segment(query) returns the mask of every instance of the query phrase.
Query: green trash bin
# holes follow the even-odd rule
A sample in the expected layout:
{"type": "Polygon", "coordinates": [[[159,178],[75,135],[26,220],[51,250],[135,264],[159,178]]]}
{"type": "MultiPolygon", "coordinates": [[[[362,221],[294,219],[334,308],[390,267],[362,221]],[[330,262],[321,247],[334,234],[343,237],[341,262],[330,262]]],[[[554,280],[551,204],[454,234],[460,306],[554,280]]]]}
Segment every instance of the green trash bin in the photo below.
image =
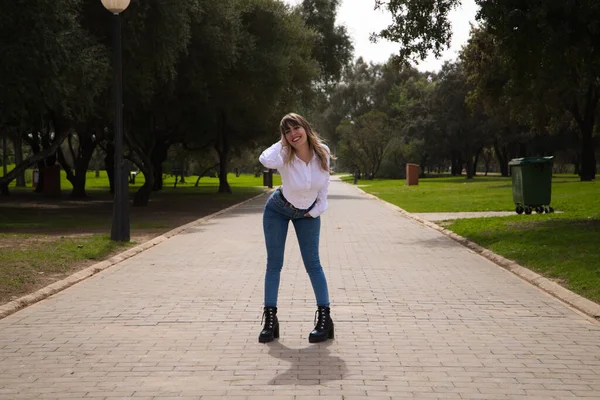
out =
{"type": "Polygon", "coordinates": [[[538,213],[548,212],[549,213],[555,211],[550,207],[551,197],[551,186],[552,178],[553,156],[548,157],[531,158],[522,158],[514,159],[509,162],[509,166],[512,177],[513,200],[518,214],[526,213],[530,215],[534,209],[538,213]]]}

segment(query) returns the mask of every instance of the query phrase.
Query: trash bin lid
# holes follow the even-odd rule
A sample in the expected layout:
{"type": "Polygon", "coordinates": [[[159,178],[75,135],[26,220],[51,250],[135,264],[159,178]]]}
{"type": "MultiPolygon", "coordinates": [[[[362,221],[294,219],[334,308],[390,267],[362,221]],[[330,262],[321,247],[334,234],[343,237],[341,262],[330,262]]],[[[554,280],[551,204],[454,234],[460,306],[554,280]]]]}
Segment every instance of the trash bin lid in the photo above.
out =
{"type": "Polygon", "coordinates": [[[508,165],[511,166],[515,165],[532,164],[536,164],[540,163],[544,164],[548,163],[552,163],[554,157],[552,156],[548,156],[546,157],[529,157],[512,159],[509,163],[508,165]]]}

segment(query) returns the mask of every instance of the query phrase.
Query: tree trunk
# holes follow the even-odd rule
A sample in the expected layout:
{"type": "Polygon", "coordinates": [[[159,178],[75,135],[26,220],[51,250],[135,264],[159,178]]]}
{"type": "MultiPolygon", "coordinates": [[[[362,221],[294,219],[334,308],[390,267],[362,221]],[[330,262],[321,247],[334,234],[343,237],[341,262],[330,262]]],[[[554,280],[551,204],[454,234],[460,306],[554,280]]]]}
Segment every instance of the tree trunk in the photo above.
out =
{"type": "Polygon", "coordinates": [[[582,114],[579,108],[575,106],[568,111],[570,111],[580,130],[581,136],[581,167],[579,174],[581,181],[591,181],[595,179],[596,169],[595,149],[594,144],[593,137],[596,113],[596,109],[600,98],[599,92],[600,88],[595,86],[595,84],[590,84],[587,91],[582,114]]]}
{"type": "MultiPolygon", "coordinates": [[[[142,187],[136,192],[134,196],[133,207],[144,207],[148,206],[151,192],[152,191],[149,182],[154,181],[151,179],[146,181],[142,187]]],[[[144,174],[145,176],[149,176],[145,173],[144,174]]]]}
{"type": "Polygon", "coordinates": [[[75,188],[75,176],[72,169],[71,165],[69,165],[65,158],[63,153],[62,148],[59,147],[57,153],[57,157],[59,162],[66,174],[67,179],[75,188]]]}
{"type": "Polygon", "coordinates": [[[159,191],[163,189],[163,187],[164,183],[162,178],[163,176],[163,171],[162,162],[154,163],[153,161],[153,183],[154,181],[152,188],[153,191],[159,191]]]}
{"type": "Polygon", "coordinates": [[[74,151],[71,146],[71,139],[69,136],[69,147],[71,151],[71,157],[74,163],[74,166],[69,165],[65,157],[61,148],[58,149],[58,159],[63,168],[72,187],[71,197],[76,198],[83,198],[88,197],[85,188],[86,184],[87,172],[92,155],[96,146],[91,138],[91,135],[79,135],[79,147],[77,152],[74,151]]]}
{"type": "Polygon", "coordinates": [[[473,164],[472,167],[472,174],[471,178],[475,177],[477,174],[477,168],[479,160],[482,150],[482,148],[479,148],[474,158],[473,164]]]}
{"type": "Polygon", "coordinates": [[[104,161],[105,163],[105,168],[109,181],[110,193],[113,194],[114,192],[114,181],[115,183],[114,174],[114,143],[108,139],[106,146],[106,152],[104,161]]]}
{"type": "Polygon", "coordinates": [[[144,175],[145,179],[144,185],[140,187],[134,196],[133,207],[144,207],[148,206],[151,193],[155,183],[154,180],[154,170],[152,164],[148,158],[145,158],[141,166],[141,170],[144,175]]]}
{"type": "Polygon", "coordinates": [[[92,132],[87,132],[83,135],[79,135],[79,150],[77,156],[74,160],[75,166],[75,179],[71,196],[76,198],[87,197],[87,194],[85,188],[86,185],[87,171],[96,146],[96,144],[92,139],[92,132]]]}
{"type": "Polygon", "coordinates": [[[219,157],[219,186],[218,193],[233,193],[227,179],[227,172],[229,148],[227,133],[225,116],[223,112],[220,110],[218,118],[219,123],[217,128],[218,132],[218,140],[215,147],[219,157]]]}
{"type": "Polygon", "coordinates": [[[582,152],[581,163],[581,169],[579,175],[581,181],[591,181],[595,179],[596,171],[596,163],[594,147],[593,140],[593,125],[590,127],[586,127],[585,132],[582,128],[582,139],[581,148],[582,152]]]}
{"type": "Polygon", "coordinates": [[[84,174],[83,176],[75,174],[72,182],[73,188],[72,187],[71,197],[76,198],[86,198],[87,194],[85,188],[86,182],[86,178],[84,174]]]}
{"type": "Polygon", "coordinates": [[[462,173],[463,163],[461,155],[456,152],[453,152],[452,157],[452,161],[451,172],[452,176],[457,176],[462,175],[462,173]]]}
{"type": "Polygon", "coordinates": [[[493,155],[492,154],[489,148],[487,148],[482,152],[482,156],[484,160],[485,174],[485,176],[488,176],[493,155]]]}
{"type": "Polygon", "coordinates": [[[223,151],[219,153],[220,162],[219,167],[219,188],[218,193],[232,193],[232,190],[228,182],[227,175],[227,157],[228,151],[223,151]]]}
{"type": "Polygon", "coordinates": [[[473,179],[474,173],[474,161],[473,163],[474,158],[473,155],[469,154],[466,158],[466,178],[469,179],[473,179]]]}
{"type": "Polygon", "coordinates": [[[195,187],[198,187],[200,179],[210,170],[215,169],[220,164],[216,164],[206,169],[198,175],[198,178],[195,184],[195,187]]]}
{"type": "MultiPolygon", "coordinates": [[[[7,151],[6,134],[5,132],[2,136],[3,150],[3,177],[7,175],[8,173],[7,164],[8,160],[7,151]]],[[[0,185],[0,199],[4,196],[9,196],[10,194],[9,190],[8,189],[8,184],[4,184],[6,185],[0,185]]]]}
{"type": "Polygon", "coordinates": [[[141,171],[147,179],[146,180],[143,186],[140,187],[134,196],[133,207],[144,207],[148,206],[154,182],[153,175],[153,171],[149,171],[145,168],[141,171]]]}
{"type": "Polygon", "coordinates": [[[425,170],[427,162],[427,156],[425,155],[421,158],[420,162],[419,175],[420,178],[424,178],[425,176],[425,170]]]}
{"type": "Polygon", "coordinates": [[[456,158],[452,157],[451,164],[451,174],[452,176],[456,176],[457,174],[457,170],[458,168],[456,158]]]}
{"type": "Polygon", "coordinates": [[[163,189],[163,170],[162,163],[166,160],[168,156],[168,152],[170,145],[165,141],[156,144],[153,148],[151,154],[151,159],[152,165],[154,172],[154,183],[152,187],[153,191],[159,191],[163,189]]]}
{"type": "MultiPolygon", "coordinates": [[[[15,134],[14,147],[15,165],[21,164],[23,162],[22,141],[20,134],[15,134]]],[[[18,187],[25,187],[26,185],[25,180],[24,171],[17,175],[15,185],[18,187]]]]}
{"type": "Polygon", "coordinates": [[[79,135],[79,150],[77,155],[74,159],[75,169],[74,179],[72,183],[73,187],[71,194],[72,197],[77,198],[83,198],[87,197],[86,188],[87,171],[96,146],[92,138],[91,132],[84,135],[79,135]]]}
{"type": "Polygon", "coordinates": [[[579,126],[581,131],[581,168],[579,176],[581,181],[591,181],[595,179],[596,170],[595,147],[594,148],[593,133],[594,129],[596,108],[598,101],[595,95],[590,94],[586,105],[585,114],[582,121],[580,118],[579,126]]]}
{"type": "Polygon", "coordinates": [[[494,144],[495,153],[498,160],[499,165],[501,173],[501,176],[506,177],[510,176],[509,175],[508,160],[507,151],[505,147],[501,147],[497,141],[494,144]]]}
{"type": "Polygon", "coordinates": [[[6,133],[2,134],[2,141],[3,155],[2,159],[3,169],[3,176],[7,175],[8,172],[7,167],[8,158],[7,153],[7,146],[6,133]]]}

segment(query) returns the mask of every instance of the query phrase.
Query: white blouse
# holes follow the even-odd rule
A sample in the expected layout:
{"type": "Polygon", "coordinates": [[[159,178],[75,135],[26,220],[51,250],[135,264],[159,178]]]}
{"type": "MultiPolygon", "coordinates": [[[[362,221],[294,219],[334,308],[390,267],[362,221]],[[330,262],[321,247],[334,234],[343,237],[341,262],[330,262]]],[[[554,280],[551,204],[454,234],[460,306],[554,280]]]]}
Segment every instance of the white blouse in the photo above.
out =
{"type": "MultiPolygon", "coordinates": [[[[320,166],[319,160],[314,153],[311,161],[307,164],[294,154],[294,159],[290,164],[286,164],[287,154],[280,141],[263,151],[258,160],[267,168],[278,170],[282,178],[282,182],[281,189],[284,196],[293,206],[299,209],[308,209],[316,199],[316,204],[309,212],[312,217],[315,218],[325,211],[328,205],[327,202],[328,188],[330,180],[330,175],[329,171],[323,171],[320,166]]],[[[330,160],[328,156],[327,162],[328,168],[330,164],[330,160]]],[[[323,145],[329,154],[330,152],[329,148],[323,145]]]]}

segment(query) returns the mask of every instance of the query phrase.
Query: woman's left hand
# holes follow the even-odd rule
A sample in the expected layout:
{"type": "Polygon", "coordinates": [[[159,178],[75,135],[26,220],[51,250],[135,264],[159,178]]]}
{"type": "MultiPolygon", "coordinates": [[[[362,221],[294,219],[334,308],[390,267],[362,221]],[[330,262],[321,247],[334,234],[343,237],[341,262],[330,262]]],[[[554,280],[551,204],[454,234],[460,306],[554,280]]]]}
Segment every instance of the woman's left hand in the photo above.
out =
{"type": "Polygon", "coordinates": [[[307,217],[312,217],[310,213],[305,213],[304,216],[307,217]]]}

